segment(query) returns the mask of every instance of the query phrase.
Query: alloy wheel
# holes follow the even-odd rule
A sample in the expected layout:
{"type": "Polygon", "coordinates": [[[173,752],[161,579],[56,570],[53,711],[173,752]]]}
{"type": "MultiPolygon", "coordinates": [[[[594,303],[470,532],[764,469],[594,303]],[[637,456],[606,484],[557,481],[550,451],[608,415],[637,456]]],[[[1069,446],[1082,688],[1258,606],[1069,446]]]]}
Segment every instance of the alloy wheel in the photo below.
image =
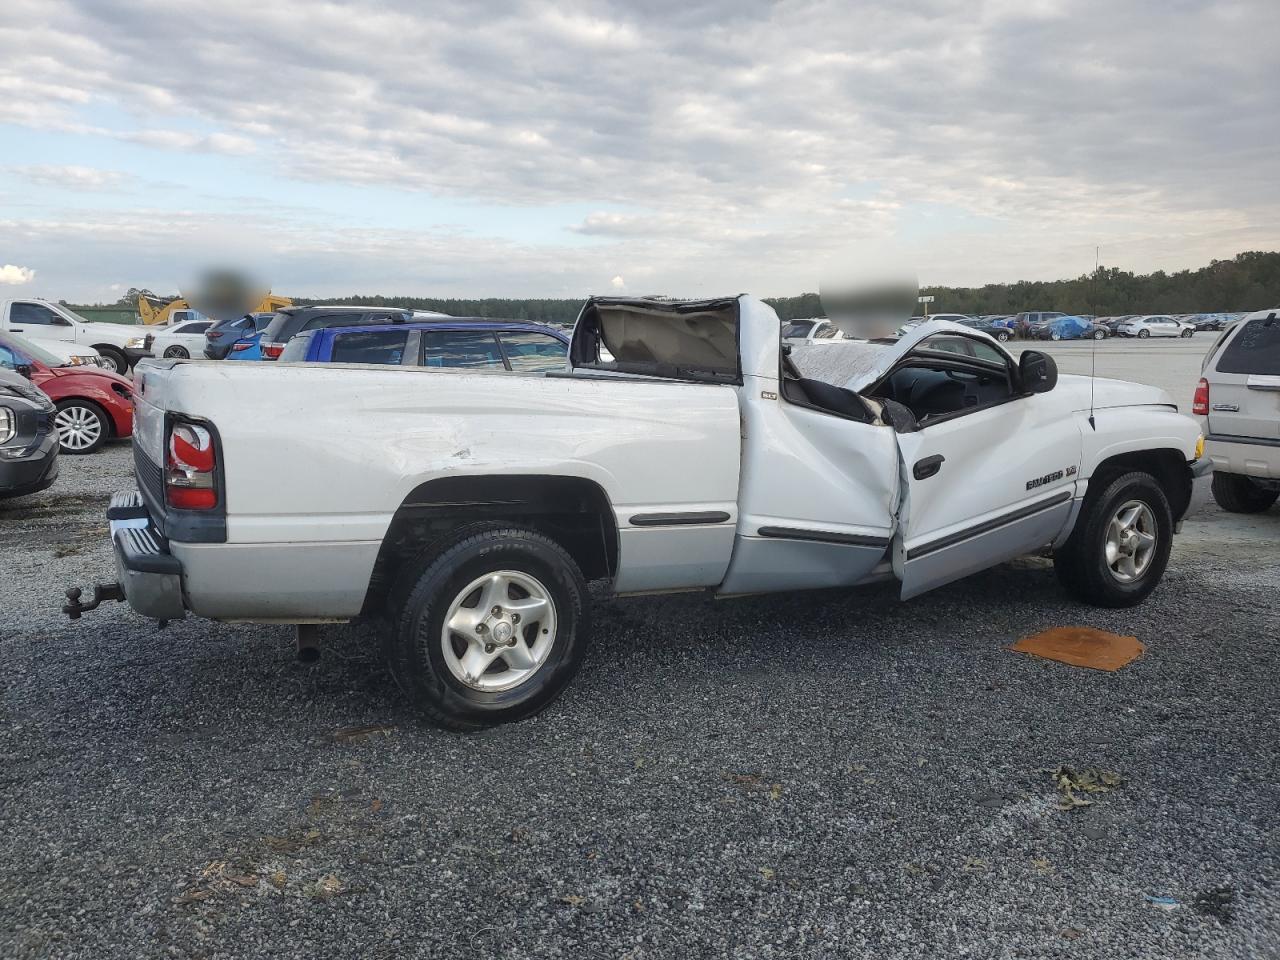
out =
{"type": "Polygon", "coordinates": [[[60,409],[55,416],[55,425],[58,431],[60,444],[66,449],[76,451],[87,450],[100,441],[103,429],[101,421],[95,412],[87,407],[75,405],[60,409]]]}
{"type": "Polygon", "coordinates": [[[444,661],[451,674],[468,688],[488,692],[498,692],[512,689],[527,681],[546,661],[555,643],[557,622],[555,602],[549,590],[538,579],[519,571],[501,569],[476,578],[459,592],[450,605],[444,619],[440,641],[444,661]]]}
{"type": "Polygon", "coordinates": [[[1117,509],[1108,525],[1104,547],[1105,559],[1112,576],[1121,583],[1129,583],[1141,578],[1150,566],[1156,551],[1158,530],[1154,512],[1144,501],[1130,499],[1117,509]]]}

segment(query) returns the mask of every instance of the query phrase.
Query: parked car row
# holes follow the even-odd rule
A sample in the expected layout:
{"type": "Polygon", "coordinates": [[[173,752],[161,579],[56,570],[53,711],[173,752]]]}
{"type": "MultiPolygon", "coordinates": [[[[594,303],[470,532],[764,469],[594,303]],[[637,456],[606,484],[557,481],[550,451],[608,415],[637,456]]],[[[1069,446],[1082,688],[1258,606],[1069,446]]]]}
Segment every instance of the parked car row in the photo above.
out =
{"type": "Polygon", "coordinates": [[[130,437],[133,427],[132,382],[114,371],[91,363],[74,363],[66,356],[66,347],[56,343],[39,343],[17,334],[0,332],[0,368],[23,379],[53,404],[52,421],[62,453],[87,454],[96,451],[109,439],[130,437]]]}
{"type": "MultiPolygon", "coordinates": [[[[1059,341],[1077,339],[1103,340],[1114,335],[1142,339],[1153,337],[1192,337],[1196,331],[1219,331],[1244,315],[1224,313],[1189,315],[1128,315],[1109,317],[1068,314],[1056,311],[1027,311],[1016,314],[973,316],[955,313],[932,313],[927,319],[954,322],[989,334],[1003,343],[1013,338],[1059,341]]],[[[789,321],[783,328],[783,339],[794,341],[812,341],[839,338],[838,330],[825,318],[789,321]]],[[[926,321],[925,317],[917,315],[898,328],[901,335],[926,321]]]]}

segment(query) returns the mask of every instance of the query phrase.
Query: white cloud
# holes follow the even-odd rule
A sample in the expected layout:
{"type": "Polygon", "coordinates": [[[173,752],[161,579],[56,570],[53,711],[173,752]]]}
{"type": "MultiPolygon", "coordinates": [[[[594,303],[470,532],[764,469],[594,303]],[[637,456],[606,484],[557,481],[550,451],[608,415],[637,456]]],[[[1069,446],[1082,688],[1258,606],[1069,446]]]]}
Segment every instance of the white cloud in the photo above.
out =
{"type": "Polygon", "coordinates": [[[36,273],[34,269],[4,263],[0,268],[0,284],[11,285],[20,285],[28,283],[35,279],[36,273]]]}
{"type": "Polygon", "coordinates": [[[627,287],[624,278],[620,275],[615,275],[610,282],[612,287],[616,290],[623,290],[627,287]]]}
{"type": "Polygon", "coordinates": [[[93,192],[117,189],[129,179],[128,175],[118,171],[101,169],[83,165],[31,165],[8,168],[29,182],[42,187],[52,187],[79,192],[93,192]]]}
{"type": "MultiPolygon", "coordinates": [[[[376,185],[498,206],[573,210],[570,244],[557,232],[518,244],[481,237],[450,244],[430,221],[406,235],[380,229],[372,213],[367,236],[398,236],[410,249],[433,252],[439,278],[411,266],[384,289],[448,282],[460,293],[486,293],[534,265],[523,293],[548,294],[615,274],[654,290],[793,292],[814,287],[814,264],[850,238],[895,235],[917,249],[926,281],[963,283],[1070,275],[1087,267],[1095,243],[1114,264],[1175,269],[1280,241],[1280,184],[1271,171],[1280,141],[1280,60],[1271,48],[1280,29],[1280,5],[1271,0],[1155,2],[977,0],[973,3],[721,0],[692,4],[678,0],[566,2],[438,0],[427,14],[412,0],[361,0],[316,4],[301,0],[8,0],[0,40],[0,122],[172,152],[164,178],[180,180],[188,163],[223,163],[233,192],[237,175],[266,173],[298,180],[320,208],[326,184],[376,185]],[[179,38],[182,58],[168,69],[139,70],[179,38]]],[[[308,236],[279,258],[309,278],[323,262],[340,290],[384,281],[388,262],[327,261],[308,236]]],[[[160,228],[119,216],[114,222],[137,264],[160,228]]],[[[262,220],[260,203],[246,200],[240,219],[257,222],[273,244],[295,244],[294,227],[262,220]]],[[[100,220],[69,205],[48,214],[48,230],[78,232],[100,220]]],[[[110,173],[73,175],[55,167],[67,191],[109,190],[110,173]]],[[[57,267],[41,259],[44,282],[57,267]]]]}

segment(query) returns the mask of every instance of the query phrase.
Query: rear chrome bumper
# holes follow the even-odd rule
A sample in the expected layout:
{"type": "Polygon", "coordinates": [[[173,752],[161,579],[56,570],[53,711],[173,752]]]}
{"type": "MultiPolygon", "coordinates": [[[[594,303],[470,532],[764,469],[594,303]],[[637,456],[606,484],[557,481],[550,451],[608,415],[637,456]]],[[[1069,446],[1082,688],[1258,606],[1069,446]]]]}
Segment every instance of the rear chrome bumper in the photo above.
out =
{"type": "Polygon", "coordinates": [[[135,492],[115,494],[107,512],[118,580],[127,601],[135,611],[145,616],[165,621],[185,618],[187,612],[183,596],[182,580],[183,570],[181,562],[169,552],[168,543],[154,526],[139,494],[135,492]]]}

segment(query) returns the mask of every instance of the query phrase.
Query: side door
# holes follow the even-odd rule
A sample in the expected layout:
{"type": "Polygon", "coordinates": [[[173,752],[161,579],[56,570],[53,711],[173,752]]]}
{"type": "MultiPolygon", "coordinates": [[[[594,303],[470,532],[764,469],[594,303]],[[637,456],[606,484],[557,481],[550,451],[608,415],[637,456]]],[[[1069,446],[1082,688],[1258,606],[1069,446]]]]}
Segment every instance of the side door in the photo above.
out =
{"type": "Polygon", "coordinates": [[[192,356],[199,356],[202,352],[206,341],[205,334],[212,325],[212,321],[203,320],[184,323],[174,331],[176,341],[186,349],[192,356]]]}
{"type": "Polygon", "coordinates": [[[499,331],[498,337],[510,370],[514,372],[539,373],[566,368],[568,347],[566,343],[550,335],[533,331],[499,331]]]}
{"type": "Polygon", "coordinates": [[[43,303],[15,300],[10,305],[8,330],[33,339],[57,340],[67,342],[74,342],[77,338],[75,328],[70,321],[56,313],[43,303]]]}
{"type": "Polygon", "coordinates": [[[501,350],[493,332],[484,330],[449,330],[445,331],[429,330],[422,333],[421,341],[422,345],[421,366],[430,367],[501,371],[507,369],[501,350]]]}
{"type": "Polygon", "coordinates": [[[743,431],[738,523],[729,567],[717,592],[722,595],[847,586],[869,578],[886,560],[892,538],[900,488],[899,462],[893,427],[877,420],[853,390],[841,385],[846,378],[820,374],[818,370],[857,370],[866,364],[866,354],[885,348],[843,339],[829,344],[796,346],[787,362],[786,377],[748,377],[739,391],[743,431]]]}
{"type": "Polygon", "coordinates": [[[899,512],[893,555],[904,599],[1043,547],[1055,540],[1069,519],[1082,447],[1081,429],[1069,406],[1050,393],[1024,394],[1012,358],[985,341],[973,340],[973,356],[967,356],[936,336],[917,345],[875,390],[895,397],[916,415],[916,430],[898,434],[906,495],[899,512]]]}

